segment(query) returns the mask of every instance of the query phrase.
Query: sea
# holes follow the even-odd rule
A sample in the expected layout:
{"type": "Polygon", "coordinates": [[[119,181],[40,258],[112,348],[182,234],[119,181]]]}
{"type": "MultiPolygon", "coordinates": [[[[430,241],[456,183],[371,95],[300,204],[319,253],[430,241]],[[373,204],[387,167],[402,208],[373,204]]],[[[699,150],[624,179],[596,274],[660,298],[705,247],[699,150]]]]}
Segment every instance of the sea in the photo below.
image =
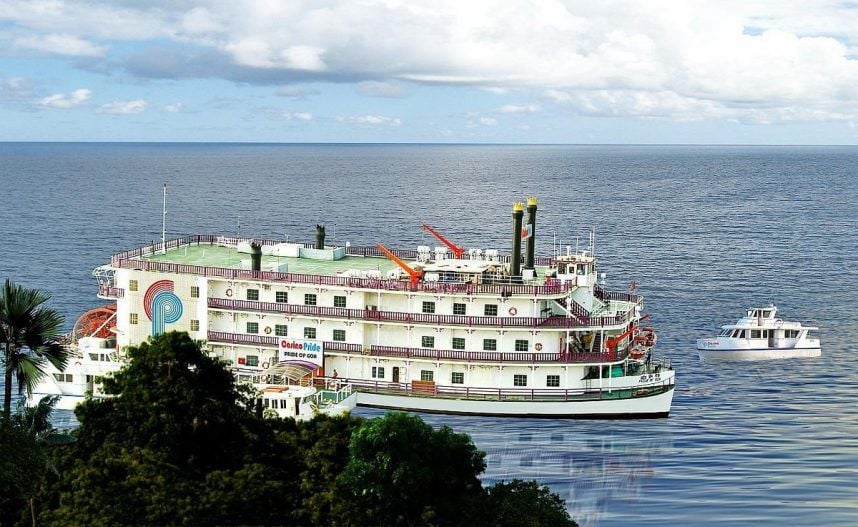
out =
{"type": "MultiPolygon", "coordinates": [[[[544,256],[586,245],[592,231],[606,288],[624,291],[634,282],[658,333],[657,356],[668,358],[677,370],[677,386],[670,418],[651,420],[586,420],[498,418],[426,415],[427,422],[469,434],[487,456],[486,485],[515,478],[535,479],[559,494],[581,526],[858,526],[858,269],[858,147],[736,146],[339,145],[254,144],[0,143],[0,276],[52,293],[50,304],[65,316],[69,329],[79,313],[101,304],[91,272],[113,254],[161,239],[163,187],[167,184],[167,236],[207,233],[312,241],[316,224],[326,224],[329,243],[367,245],[379,242],[403,248],[438,244],[420,228],[424,221],[465,247],[511,251],[511,205],[530,196],[538,197],[537,253],[544,256]],[[777,304],[780,317],[818,326],[824,352],[820,358],[721,364],[700,362],[694,347],[695,339],[715,335],[720,325],[736,321],[748,307],[777,304]]],[[[74,426],[73,414],[59,411],[58,425],[74,426]]]]}

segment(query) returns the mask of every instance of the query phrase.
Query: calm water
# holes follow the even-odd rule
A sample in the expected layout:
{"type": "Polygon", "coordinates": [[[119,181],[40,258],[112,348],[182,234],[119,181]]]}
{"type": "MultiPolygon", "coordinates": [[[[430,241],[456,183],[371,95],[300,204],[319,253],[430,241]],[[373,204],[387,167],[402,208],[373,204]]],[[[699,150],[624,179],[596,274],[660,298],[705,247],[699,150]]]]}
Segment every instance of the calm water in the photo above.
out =
{"type": "Polygon", "coordinates": [[[671,418],[657,421],[570,421],[427,416],[427,420],[467,432],[488,455],[487,483],[515,477],[539,479],[565,498],[574,518],[586,526],[653,525],[857,525],[858,519],[858,369],[855,362],[858,309],[853,297],[858,291],[858,148],[684,147],[154,145],[0,144],[0,276],[54,292],[54,305],[72,322],[81,311],[99,304],[90,272],[113,254],[160,238],[162,184],[169,184],[169,234],[235,233],[311,241],[316,223],[325,222],[332,241],[371,244],[381,240],[397,246],[434,245],[419,229],[424,220],[464,246],[509,250],[511,203],[531,195],[539,196],[538,251],[550,255],[553,235],[564,247],[595,225],[599,252],[609,288],[622,289],[635,279],[659,333],[659,350],[676,364],[678,385],[671,418]],[[692,341],[739,317],[750,304],[776,302],[783,317],[821,326],[822,358],[712,368],[697,361],[692,341]]]}

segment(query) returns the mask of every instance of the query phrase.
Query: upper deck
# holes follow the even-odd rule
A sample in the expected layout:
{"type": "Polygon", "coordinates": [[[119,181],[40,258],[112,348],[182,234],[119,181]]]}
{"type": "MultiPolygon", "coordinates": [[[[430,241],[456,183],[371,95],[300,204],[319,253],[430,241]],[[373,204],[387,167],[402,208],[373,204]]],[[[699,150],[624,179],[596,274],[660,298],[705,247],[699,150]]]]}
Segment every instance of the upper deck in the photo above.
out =
{"type": "MultiPolygon", "coordinates": [[[[456,293],[469,293],[548,295],[562,294],[574,288],[576,284],[545,277],[551,259],[538,258],[534,279],[518,282],[475,283],[460,281],[425,281],[411,285],[407,280],[387,277],[389,272],[398,269],[397,264],[386,257],[375,247],[348,247],[343,258],[336,260],[324,260],[263,254],[261,271],[248,270],[249,254],[239,252],[235,247],[221,246],[225,238],[211,235],[195,235],[167,241],[166,246],[158,243],[114,255],[111,259],[111,267],[189,274],[218,278],[319,284],[358,288],[456,293]],[[347,271],[374,273],[371,277],[341,276],[347,271]],[[285,264],[286,271],[268,270],[281,268],[285,264]]],[[[396,256],[408,262],[416,262],[418,255],[415,250],[393,250],[396,256]]],[[[255,240],[265,246],[272,246],[281,242],[271,240],[255,240]]],[[[508,262],[509,256],[497,256],[497,262],[501,264],[508,262]]],[[[246,242],[248,239],[231,239],[230,242],[246,242]]]]}

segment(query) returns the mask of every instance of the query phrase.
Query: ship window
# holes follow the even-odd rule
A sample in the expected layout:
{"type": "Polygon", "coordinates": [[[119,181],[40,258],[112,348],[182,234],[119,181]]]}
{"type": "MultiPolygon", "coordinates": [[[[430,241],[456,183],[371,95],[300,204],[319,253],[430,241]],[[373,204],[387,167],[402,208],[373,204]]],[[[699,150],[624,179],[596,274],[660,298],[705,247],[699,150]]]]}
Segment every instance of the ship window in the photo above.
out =
{"type": "Polygon", "coordinates": [[[434,348],[434,336],[422,336],[421,339],[421,347],[426,348],[434,348]]]}
{"type": "Polygon", "coordinates": [[[73,382],[73,376],[72,374],[62,373],[55,373],[54,376],[57,381],[60,382],[70,383],[73,382]]]}
{"type": "Polygon", "coordinates": [[[516,340],[515,343],[515,351],[520,352],[524,352],[528,351],[529,346],[527,345],[529,344],[527,340],[516,340]]]}
{"type": "Polygon", "coordinates": [[[334,296],[334,307],[341,308],[345,308],[346,306],[346,297],[344,296],[334,296]]]}
{"type": "Polygon", "coordinates": [[[252,334],[258,334],[259,330],[259,326],[258,322],[247,322],[246,327],[246,332],[252,334]]]}
{"type": "Polygon", "coordinates": [[[546,378],[546,386],[549,387],[559,387],[560,383],[560,376],[558,375],[547,375],[546,378]]]}
{"type": "Polygon", "coordinates": [[[259,363],[258,360],[258,356],[254,355],[247,355],[246,358],[246,365],[252,367],[257,367],[259,363]]]}
{"type": "Polygon", "coordinates": [[[761,338],[761,331],[759,330],[751,330],[751,338],[756,339],[761,338]]]}
{"type": "Polygon", "coordinates": [[[256,301],[260,300],[259,299],[259,290],[257,289],[248,289],[247,292],[247,300],[256,301]]]}
{"type": "Polygon", "coordinates": [[[130,313],[129,318],[129,323],[133,325],[134,325],[138,324],[139,318],[139,317],[138,313],[130,313]]]}
{"type": "Polygon", "coordinates": [[[196,319],[192,319],[190,322],[190,330],[193,331],[199,331],[200,326],[200,322],[196,319]]]}
{"type": "Polygon", "coordinates": [[[457,350],[464,350],[465,348],[465,339],[460,337],[453,337],[452,340],[452,349],[457,350]]]}
{"type": "Polygon", "coordinates": [[[484,316],[497,316],[498,314],[498,306],[494,304],[488,304],[484,306],[484,316]]]}
{"type": "Polygon", "coordinates": [[[317,294],[308,293],[304,295],[304,304],[307,305],[313,306],[317,305],[317,294]]]}
{"type": "Polygon", "coordinates": [[[517,387],[523,387],[527,386],[527,375],[521,375],[517,374],[513,376],[513,385],[517,387]]]}
{"type": "Polygon", "coordinates": [[[487,351],[496,351],[497,349],[497,343],[496,339],[484,339],[483,342],[483,349],[487,351]]]}
{"type": "Polygon", "coordinates": [[[288,329],[287,325],[281,324],[275,324],[275,336],[287,336],[288,334],[288,329]]]}
{"type": "Polygon", "coordinates": [[[768,318],[770,316],[771,312],[772,311],[766,310],[764,310],[762,315],[764,318],[768,318]]]}
{"type": "Polygon", "coordinates": [[[344,342],[346,339],[346,334],[345,330],[339,329],[334,329],[333,332],[333,341],[338,342],[344,342]]]}
{"type": "Polygon", "coordinates": [[[288,301],[288,293],[285,291],[279,291],[275,292],[275,301],[278,303],[287,303],[288,301]]]}
{"type": "Polygon", "coordinates": [[[304,338],[307,339],[315,339],[316,337],[316,328],[312,327],[305,327],[304,330],[304,338]]]}
{"type": "Polygon", "coordinates": [[[433,381],[434,379],[434,372],[430,370],[421,370],[421,381],[433,381]]]}
{"type": "Polygon", "coordinates": [[[376,366],[372,367],[371,376],[373,378],[378,378],[383,379],[385,375],[384,374],[384,367],[374,367],[376,366]]]}
{"type": "Polygon", "coordinates": [[[466,304],[462,303],[454,303],[453,306],[453,314],[456,315],[462,315],[462,316],[466,314],[466,304]]]}
{"type": "Polygon", "coordinates": [[[90,353],[88,354],[91,361],[99,361],[99,354],[95,353],[90,353]]]}
{"type": "Polygon", "coordinates": [[[200,290],[198,286],[191,286],[190,290],[190,294],[191,298],[199,298],[200,294],[200,290]]]}
{"type": "Polygon", "coordinates": [[[454,384],[463,384],[464,382],[464,373],[462,372],[452,372],[451,377],[451,383],[454,384]]]}
{"type": "Polygon", "coordinates": [[[138,291],[138,281],[134,279],[130,279],[132,280],[129,280],[129,291],[135,292],[138,291]]]}
{"type": "Polygon", "coordinates": [[[422,313],[426,313],[428,314],[435,313],[435,302],[431,301],[423,301],[422,304],[422,313]]]}
{"type": "Polygon", "coordinates": [[[720,332],[719,336],[727,337],[731,335],[732,334],[732,330],[728,329],[725,329],[720,332]]]}

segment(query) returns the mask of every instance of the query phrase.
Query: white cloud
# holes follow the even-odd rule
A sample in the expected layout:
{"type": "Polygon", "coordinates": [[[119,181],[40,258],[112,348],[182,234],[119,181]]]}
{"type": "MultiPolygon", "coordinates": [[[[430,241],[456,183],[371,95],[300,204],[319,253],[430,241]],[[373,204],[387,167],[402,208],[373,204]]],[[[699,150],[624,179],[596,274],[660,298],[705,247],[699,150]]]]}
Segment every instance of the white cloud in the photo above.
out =
{"type": "Polygon", "coordinates": [[[164,106],[164,111],[171,113],[178,113],[183,112],[185,108],[183,102],[178,102],[164,106]]]}
{"type": "Polygon", "coordinates": [[[341,122],[351,123],[365,125],[371,125],[396,126],[400,126],[402,123],[401,119],[397,117],[391,117],[379,115],[365,115],[361,116],[339,117],[336,119],[341,122]]]}
{"type": "MultiPolygon", "coordinates": [[[[409,2],[330,0],[322,5],[308,1],[278,2],[263,0],[193,2],[193,9],[183,2],[88,1],[84,10],[78,3],[65,0],[10,0],[0,3],[0,20],[13,27],[0,42],[21,49],[97,57],[106,50],[91,42],[173,40],[191,63],[178,62],[180,71],[203,77],[222,75],[233,80],[268,83],[347,81],[357,83],[361,93],[390,96],[409,82],[472,86],[501,96],[510,93],[545,93],[545,104],[563,103],[577,110],[600,115],[757,120],[821,120],[858,119],[858,11],[848,3],[833,0],[779,1],[702,0],[694,3],[609,0],[603,2],[414,0],[409,2]]],[[[510,104],[508,113],[533,113],[524,105],[510,104]]]]}
{"type": "Polygon", "coordinates": [[[479,123],[485,126],[494,126],[498,123],[497,119],[488,117],[483,117],[479,118],[479,123]]]}
{"type": "Polygon", "coordinates": [[[89,100],[92,92],[88,89],[82,88],[73,91],[68,95],[60,93],[51,95],[44,98],[39,101],[39,106],[46,108],[66,109],[80,106],[86,104],[89,100]]]}
{"type": "Polygon", "coordinates": [[[313,114],[308,112],[293,112],[283,111],[280,115],[283,119],[288,120],[307,121],[311,121],[313,118],[313,114]]]}
{"type": "Polygon", "coordinates": [[[540,111],[541,107],[537,104],[530,104],[520,105],[508,104],[501,107],[499,111],[502,113],[520,114],[525,113],[534,113],[540,111]]]}
{"type": "Polygon", "coordinates": [[[45,53],[72,56],[82,56],[95,57],[102,56],[106,53],[106,48],[101,46],[96,46],[88,41],[73,35],[63,34],[47,34],[45,35],[31,35],[14,39],[13,44],[15,48],[26,50],[31,50],[45,53]]]}
{"type": "Polygon", "coordinates": [[[407,93],[405,86],[400,83],[392,82],[369,81],[366,81],[358,83],[357,88],[359,93],[369,96],[395,98],[404,97],[407,93]]]}
{"type": "Polygon", "coordinates": [[[138,99],[139,100],[121,101],[115,101],[102,105],[98,110],[99,113],[117,114],[136,114],[145,111],[148,106],[148,102],[146,100],[138,99]]]}

